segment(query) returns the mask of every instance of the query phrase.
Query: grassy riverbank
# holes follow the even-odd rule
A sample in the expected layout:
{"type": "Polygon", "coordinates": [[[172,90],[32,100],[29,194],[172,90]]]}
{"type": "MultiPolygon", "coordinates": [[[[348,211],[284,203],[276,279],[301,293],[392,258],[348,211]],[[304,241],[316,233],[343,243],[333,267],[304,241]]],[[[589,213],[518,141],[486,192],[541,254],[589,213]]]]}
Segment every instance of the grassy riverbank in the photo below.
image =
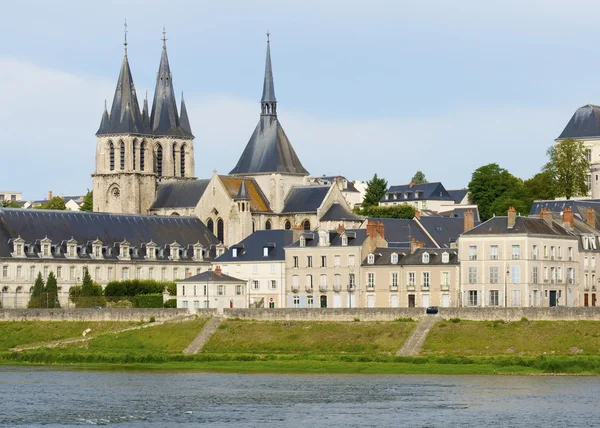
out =
{"type": "Polygon", "coordinates": [[[207,319],[196,320],[165,324],[114,333],[120,329],[132,328],[131,323],[0,323],[0,364],[36,364],[117,369],[201,370],[235,372],[337,373],[442,374],[542,374],[555,373],[600,375],[600,322],[522,322],[510,323],[492,322],[440,321],[431,331],[420,356],[396,358],[395,353],[414,330],[417,322],[300,322],[296,321],[274,322],[227,320],[222,323],[200,354],[184,356],[183,351],[201,331],[207,319]],[[14,352],[8,349],[20,345],[80,337],[86,327],[96,332],[89,340],[52,347],[41,347],[14,352]]]}

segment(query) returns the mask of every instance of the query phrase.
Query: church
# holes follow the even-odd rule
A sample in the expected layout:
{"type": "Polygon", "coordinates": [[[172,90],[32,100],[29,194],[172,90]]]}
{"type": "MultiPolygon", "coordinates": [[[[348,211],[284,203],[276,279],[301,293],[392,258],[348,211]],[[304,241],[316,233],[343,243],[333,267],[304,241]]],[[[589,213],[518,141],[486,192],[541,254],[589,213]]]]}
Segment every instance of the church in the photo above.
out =
{"type": "Polygon", "coordinates": [[[163,31],[163,44],[151,110],[146,95],[141,112],[127,54],[127,43],[125,38],[125,52],[110,112],[105,106],[97,136],[96,165],[93,176],[94,212],[197,217],[226,246],[234,245],[257,230],[301,228],[305,230],[334,229],[340,225],[350,229],[359,227],[363,220],[354,214],[344,196],[342,183],[338,181],[327,185],[319,184],[309,180],[309,174],[299,159],[278,118],[269,39],[267,34],[266,61],[259,121],[236,165],[227,175],[220,175],[215,171],[209,179],[197,179],[194,175],[194,139],[183,95],[178,109],[167,52],[166,39],[163,31]]]}

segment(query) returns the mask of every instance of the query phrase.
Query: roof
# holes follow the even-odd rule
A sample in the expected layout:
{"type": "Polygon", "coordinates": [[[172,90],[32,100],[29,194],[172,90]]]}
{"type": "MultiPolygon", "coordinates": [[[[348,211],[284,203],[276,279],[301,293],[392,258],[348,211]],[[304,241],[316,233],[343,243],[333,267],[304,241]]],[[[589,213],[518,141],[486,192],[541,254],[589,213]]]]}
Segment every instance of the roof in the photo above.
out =
{"type": "Polygon", "coordinates": [[[261,102],[274,102],[276,101],[271,61],[270,48],[270,41],[271,40],[267,39],[267,47],[265,67],[265,72],[261,102]]]}
{"type": "Polygon", "coordinates": [[[346,205],[338,202],[334,202],[331,206],[326,212],[322,217],[321,215],[320,221],[331,221],[340,220],[357,221],[361,221],[362,219],[350,211],[346,205]]]}
{"type": "Polygon", "coordinates": [[[470,210],[473,211],[475,223],[480,221],[479,211],[477,206],[469,207],[461,207],[457,206],[452,209],[447,211],[438,212],[437,214],[438,216],[447,217],[464,218],[464,213],[470,210]]]}
{"type": "Polygon", "coordinates": [[[192,246],[198,242],[205,248],[216,245],[220,242],[197,217],[127,215],[121,214],[92,213],[75,211],[30,210],[0,208],[0,257],[9,257],[11,250],[7,241],[20,237],[27,242],[34,242],[47,236],[55,244],[74,238],[79,244],[90,243],[98,239],[106,246],[112,246],[125,240],[133,246],[139,247],[152,241],[158,246],[164,246],[177,242],[181,247],[192,246]]]}
{"type": "Polygon", "coordinates": [[[209,270],[196,275],[190,277],[185,279],[176,281],[176,282],[181,283],[186,283],[190,282],[194,283],[201,282],[223,283],[230,282],[242,283],[246,283],[246,281],[242,279],[235,278],[225,274],[218,275],[215,271],[209,270]]]}
{"type": "Polygon", "coordinates": [[[372,253],[375,257],[374,264],[368,264],[368,253],[362,261],[362,266],[370,266],[393,265],[391,261],[391,255],[395,253],[398,255],[398,265],[440,265],[444,266],[453,265],[459,265],[458,254],[458,250],[454,249],[418,249],[412,254],[407,251],[401,251],[397,248],[384,248],[378,247],[372,253]],[[448,263],[442,263],[442,255],[445,251],[449,254],[449,259],[448,263]],[[429,253],[429,263],[423,263],[423,253],[429,253]]]}
{"type": "MultiPolygon", "coordinates": [[[[367,237],[366,229],[347,229],[343,232],[348,238],[347,247],[353,247],[361,246],[367,237]]],[[[319,237],[319,231],[312,231],[301,234],[306,238],[305,247],[309,248],[312,247],[318,247],[319,237]]],[[[342,234],[335,230],[331,231],[325,231],[329,233],[330,247],[342,247],[342,234]]],[[[299,239],[288,246],[288,248],[299,248],[300,244],[299,239]]]]}
{"type": "Polygon", "coordinates": [[[575,138],[579,138],[600,137],[600,107],[592,104],[588,104],[579,108],[578,108],[558,138],[558,139],[575,138]]]}
{"type": "Polygon", "coordinates": [[[437,243],[442,248],[450,248],[451,243],[456,241],[460,235],[464,232],[464,218],[448,217],[427,217],[421,216],[418,220],[429,234],[437,243]]]}
{"type": "Polygon", "coordinates": [[[245,185],[245,181],[242,181],[241,186],[240,184],[239,190],[235,198],[235,200],[250,200],[250,198],[248,195],[247,190],[245,185]]]}
{"type": "Polygon", "coordinates": [[[260,188],[254,179],[248,178],[236,177],[220,175],[219,178],[232,200],[236,198],[240,189],[242,182],[244,182],[248,196],[250,200],[250,212],[272,212],[268,201],[260,188]]]}
{"type": "Polygon", "coordinates": [[[431,182],[433,183],[416,184],[398,185],[390,186],[383,198],[382,197],[381,202],[386,202],[392,200],[390,197],[388,200],[388,195],[393,194],[399,194],[403,195],[397,199],[399,200],[453,200],[453,199],[448,192],[440,182],[431,182]],[[417,192],[420,192],[419,196],[417,197],[417,192]],[[405,194],[408,197],[404,197],[405,194]]]}
{"type": "Polygon", "coordinates": [[[316,180],[317,181],[323,184],[333,184],[335,183],[337,179],[339,179],[346,182],[347,187],[342,189],[343,192],[358,192],[353,182],[348,180],[346,177],[337,175],[339,176],[327,176],[317,177],[316,180]]]}
{"type": "Polygon", "coordinates": [[[191,180],[167,182],[160,183],[157,188],[156,198],[149,210],[157,209],[191,207],[195,207],[205,191],[210,181],[208,178],[204,180],[191,180]]]}
{"type": "Polygon", "coordinates": [[[574,237],[561,226],[554,222],[552,227],[543,218],[516,216],[515,225],[511,228],[507,228],[508,216],[496,216],[484,222],[472,229],[462,234],[463,236],[480,235],[522,234],[533,235],[538,235],[574,237]]]}
{"type": "Polygon", "coordinates": [[[373,220],[384,224],[384,233],[390,247],[394,247],[409,248],[412,237],[417,241],[422,242],[426,248],[436,248],[435,244],[425,233],[417,221],[413,219],[372,218],[368,218],[364,224],[369,220],[373,220]]]}
{"type": "Polygon", "coordinates": [[[323,202],[331,187],[330,185],[308,185],[304,186],[295,186],[291,188],[284,202],[282,213],[299,213],[316,212],[323,202]]]}
{"type": "Polygon", "coordinates": [[[587,210],[590,208],[594,210],[595,214],[595,225],[596,229],[600,230],[600,199],[586,199],[584,200],[560,200],[538,201],[534,201],[529,213],[530,216],[539,216],[540,212],[542,208],[549,209],[551,212],[561,214],[567,207],[572,209],[575,218],[579,219],[585,222],[587,219],[587,210]]]}
{"type": "Polygon", "coordinates": [[[465,197],[469,193],[468,189],[458,189],[456,190],[447,190],[448,194],[449,194],[456,204],[460,204],[465,197]]]}
{"type": "Polygon", "coordinates": [[[220,263],[231,262],[250,262],[281,261],[285,260],[285,254],[284,247],[293,243],[293,231],[289,230],[261,230],[253,233],[237,244],[232,246],[223,254],[216,261],[220,263]],[[266,245],[269,249],[268,257],[264,257],[263,249],[266,245]],[[237,249],[237,257],[233,257],[233,249],[237,249]]]}

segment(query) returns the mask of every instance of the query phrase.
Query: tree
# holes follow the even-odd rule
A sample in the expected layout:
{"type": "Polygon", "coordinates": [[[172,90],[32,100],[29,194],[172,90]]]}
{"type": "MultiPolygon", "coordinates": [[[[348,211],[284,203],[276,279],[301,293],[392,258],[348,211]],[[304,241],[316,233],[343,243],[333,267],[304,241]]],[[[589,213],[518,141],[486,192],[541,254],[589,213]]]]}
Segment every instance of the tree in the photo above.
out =
{"type": "Polygon", "coordinates": [[[517,213],[524,216],[528,215],[531,205],[525,201],[521,199],[513,198],[508,195],[503,195],[494,202],[491,207],[493,214],[506,216],[510,206],[514,207],[517,213]]]}
{"type": "Polygon", "coordinates": [[[555,199],[557,195],[555,178],[550,171],[543,171],[538,173],[531,178],[524,181],[524,186],[529,195],[532,200],[551,200],[555,199]]]}
{"type": "Polygon", "coordinates": [[[82,285],[80,285],[73,287],[69,290],[69,299],[78,307],[84,307],[105,306],[106,301],[103,295],[103,291],[100,285],[93,281],[89,273],[88,269],[84,269],[84,273],[82,285]]]}
{"type": "Polygon", "coordinates": [[[387,218],[410,219],[414,218],[415,213],[415,209],[413,206],[406,204],[399,204],[401,205],[387,206],[372,206],[363,208],[355,211],[357,214],[362,215],[367,217],[378,218],[387,218]]]}
{"type": "Polygon", "coordinates": [[[66,206],[64,201],[61,197],[57,196],[55,196],[49,201],[47,203],[40,206],[39,209],[56,210],[66,210],[66,206]]]}
{"type": "Polygon", "coordinates": [[[88,190],[85,196],[84,201],[80,208],[80,211],[92,212],[93,210],[93,191],[88,190]]]}
{"type": "MultiPolygon", "coordinates": [[[[58,299],[58,293],[57,280],[53,272],[50,272],[47,279],[46,284],[45,292],[46,296],[45,297],[46,302],[45,307],[50,308],[59,308],[60,306],[58,299]]],[[[44,299],[42,299],[42,304],[44,304],[44,299]]]]}
{"type": "Polygon", "coordinates": [[[32,293],[30,300],[28,304],[28,308],[41,308],[42,304],[41,300],[45,289],[45,284],[41,272],[38,272],[38,275],[35,281],[32,293]]]}
{"type": "Polygon", "coordinates": [[[422,171],[418,170],[412,178],[411,181],[412,182],[416,184],[424,184],[428,183],[428,181],[425,176],[425,175],[422,171]]]}
{"type": "Polygon", "coordinates": [[[387,182],[384,178],[379,178],[376,173],[371,180],[367,182],[367,186],[364,199],[362,203],[362,207],[377,206],[385,194],[387,190],[387,182]]]}
{"type": "Polygon", "coordinates": [[[548,172],[555,178],[556,184],[556,191],[559,196],[565,196],[568,200],[573,196],[586,195],[588,191],[587,180],[590,165],[587,159],[586,152],[583,142],[570,138],[566,138],[548,149],[547,154],[549,158],[549,162],[545,165],[544,170],[548,172]]]}
{"type": "Polygon", "coordinates": [[[20,207],[15,201],[11,200],[5,200],[0,202],[0,207],[7,208],[20,208],[20,207]]]}
{"type": "Polygon", "coordinates": [[[520,200],[523,192],[523,184],[521,180],[509,173],[506,169],[502,168],[497,163],[493,163],[480,167],[474,171],[468,187],[473,203],[477,204],[481,219],[484,221],[492,217],[494,213],[492,206],[495,201],[510,190],[513,198],[517,193],[520,200]]]}

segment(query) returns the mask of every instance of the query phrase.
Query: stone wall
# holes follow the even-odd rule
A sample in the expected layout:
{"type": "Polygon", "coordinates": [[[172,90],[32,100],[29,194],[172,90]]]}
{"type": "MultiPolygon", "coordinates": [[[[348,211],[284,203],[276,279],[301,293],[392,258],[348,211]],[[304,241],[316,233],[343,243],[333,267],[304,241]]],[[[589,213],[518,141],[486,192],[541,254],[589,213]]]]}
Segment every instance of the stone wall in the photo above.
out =
{"type": "MultiPolygon", "coordinates": [[[[266,320],[346,321],[392,321],[399,318],[411,318],[415,319],[427,316],[424,308],[367,308],[345,309],[329,309],[224,309],[224,317],[231,318],[266,320]]],[[[555,307],[551,308],[439,308],[439,317],[443,319],[459,318],[463,320],[473,320],[477,321],[490,320],[519,321],[524,317],[530,320],[600,320],[600,307],[555,307]]]]}
{"type": "MultiPolygon", "coordinates": [[[[154,317],[155,321],[164,321],[179,317],[190,315],[190,312],[186,309],[165,309],[161,308],[153,309],[138,308],[132,309],[118,308],[105,308],[101,309],[0,309],[0,321],[147,321],[154,317]]],[[[215,311],[202,310],[197,312],[199,316],[213,316],[215,311]]]]}

